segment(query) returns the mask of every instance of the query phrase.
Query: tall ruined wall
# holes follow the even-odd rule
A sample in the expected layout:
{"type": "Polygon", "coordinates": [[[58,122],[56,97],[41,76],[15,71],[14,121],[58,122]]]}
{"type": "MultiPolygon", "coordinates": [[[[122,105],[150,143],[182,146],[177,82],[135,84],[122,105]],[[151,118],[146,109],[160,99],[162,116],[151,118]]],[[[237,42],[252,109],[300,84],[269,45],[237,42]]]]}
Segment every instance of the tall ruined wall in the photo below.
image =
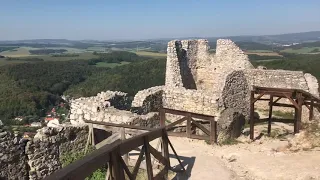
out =
{"type": "Polygon", "coordinates": [[[209,83],[206,80],[207,75],[203,76],[205,72],[208,72],[208,65],[210,64],[210,60],[208,52],[209,47],[208,45],[208,41],[203,39],[199,39],[197,40],[184,40],[180,41],[176,40],[168,42],[167,55],[166,82],[166,86],[171,87],[184,87],[187,89],[202,89],[211,87],[205,84],[209,83]]]}
{"type": "Polygon", "coordinates": [[[25,154],[24,153],[25,142],[21,141],[20,137],[16,137],[11,133],[4,131],[0,126],[0,179],[24,180],[27,179],[28,173],[27,159],[25,154]]]}
{"type": "Polygon", "coordinates": [[[182,88],[166,88],[163,95],[163,107],[167,108],[172,109],[190,112],[201,114],[216,116],[219,114],[219,103],[218,101],[219,97],[201,90],[193,90],[182,88]]]}
{"type": "Polygon", "coordinates": [[[219,39],[218,41],[217,39],[216,53],[212,60],[211,70],[213,75],[214,82],[213,87],[214,87],[216,92],[221,93],[225,84],[227,76],[232,72],[236,70],[252,69],[254,68],[253,66],[250,62],[248,57],[235,43],[228,39],[219,39]]]}

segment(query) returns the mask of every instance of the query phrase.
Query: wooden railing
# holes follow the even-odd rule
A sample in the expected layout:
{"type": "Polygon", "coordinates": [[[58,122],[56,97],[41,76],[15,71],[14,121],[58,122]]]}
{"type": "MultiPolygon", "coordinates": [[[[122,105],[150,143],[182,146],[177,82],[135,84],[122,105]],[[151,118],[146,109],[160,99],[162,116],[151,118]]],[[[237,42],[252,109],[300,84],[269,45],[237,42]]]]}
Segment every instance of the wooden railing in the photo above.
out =
{"type": "Polygon", "coordinates": [[[168,131],[168,135],[171,136],[185,137],[204,140],[207,140],[212,144],[217,142],[217,123],[214,116],[212,116],[183,111],[164,108],[160,110],[160,123],[161,127],[166,127],[167,130],[172,129],[173,127],[186,121],[186,132],[184,133],[177,133],[168,131]],[[169,114],[180,115],[185,117],[168,124],[166,124],[166,116],[164,116],[168,113],[169,114]],[[203,131],[205,135],[197,135],[192,133],[191,130],[192,126],[198,128],[203,131]],[[199,122],[197,122],[194,118],[200,119],[209,122],[209,130],[205,127],[199,122]]]}
{"type": "MultiPolygon", "coordinates": [[[[186,172],[173,146],[168,138],[166,128],[160,128],[158,129],[147,129],[151,131],[132,137],[132,138],[120,141],[115,141],[114,143],[103,146],[81,159],[55,172],[45,179],[49,180],[66,179],[83,179],[91,175],[97,169],[107,166],[107,176],[114,180],[125,180],[125,175],[131,180],[135,180],[143,158],[145,155],[147,173],[148,179],[166,179],[168,175],[168,170],[174,170],[170,168],[169,147],[171,148],[175,156],[179,161],[182,171],[186,172]],[[135,149],[139,148],[142,145],[138,159],[131,172],[128,167],[122,156],[135,149]],[[151,155],[163,165],[163,169],[158,173],[154,177],[151,160],[151,155]],[[148,143],[158,138],[161,138],[161,152],[159,152],[148,143]]],[[[92,123],[96,123],[107,126],[113,126],[137,129],[142,128],[146,130],[146,128],[127,125],[123,125],[93,121],[92,123]]]]}

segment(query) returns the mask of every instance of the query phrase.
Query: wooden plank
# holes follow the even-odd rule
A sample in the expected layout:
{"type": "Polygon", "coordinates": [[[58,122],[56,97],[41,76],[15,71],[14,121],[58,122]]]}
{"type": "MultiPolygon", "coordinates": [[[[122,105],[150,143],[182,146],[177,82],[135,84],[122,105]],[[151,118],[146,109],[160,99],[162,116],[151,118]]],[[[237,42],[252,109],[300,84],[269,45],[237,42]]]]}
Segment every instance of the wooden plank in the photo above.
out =
{"type": "Polygon", "coordinates": [[[254,138],[254,103],[252,103],[254,99],[254,93],[252,90],[250,100],[250,139],[253,140],[254,138]]]}
{"type": "Polygon", "coordinates": [[[122,159],[118,151],[116,150],[112,152],[112,158],[111,156],[112,161],[111,159],[112,167],[113,167],[112,170],[113,170],[112,173],[113,176],[111,176],[115,179],[124,180],[125,178],[123,168],[121,163],[120,158],[122,159]]]}
{"type": "Polygon", "coordinates": [[[182,123],[182,122],[187,120],[187,117],[184,117],[166,126],[166,129],[169,129],[173,127],[178,124],[182,123]]]}
{"type": "Polygon", "coordinates": [[[286,98],[289,99],[290,102],[297,108],[299,108],[298,104],[290,97],[291,96],[285,93],[283,93],[286,98]]]}
{"type": "MultiPolygon", "coordinates": [[[[294,108],[296,107],[293,105],[281,103],[272,103],[272,106],[287,107],[294,108]]],[[[269,102],[269,104],[270,104],[270,103],[269,102]]]]}
{"type": "Polygon", "coordinates": [[[155,128],[150,128],[146,127],[138,126],[123,124],[117,124],[113,123],[105,122],[96,121],[84,120],[86,123],[90,123],[95,124],[108,126],[115,127],[121,127],[133,129],[145,130],[150,131],[155,130],[155,128]]]}
{"type": "Polygon", "coordinates": [[[191,136],[191,121],[192,117],[191,119],[191,114],[188,114],[187,116],[187,120],[186,133],[188,138],[192,137],[191,136]]]}
{"type": "Polygon", "coordinates": [[[120,162],[124,170],[129,178],[129,180],[134,180],[135,179],[128,168],[127,163],[125,163],[125,162],[120,156],[120,162]]]}
{"type": "Polygon", "coordinates": [[[162,156],[160,152],[159,152],[154,148],[150,145],[148,146],[150,147],[148,147],[151,154],[161,163],[166,166],[168,163],[167,159],[166,159],[162,156]]]}
{"type": "MultiPolygon", "coordinates": [[[[294,123],[294,119],[285,119],[275,118],[271,118],[271,121],[274,122],[290,123],[294,123]]],[[[259,123],[268,122],[269,120],[269,118],[263,118],[258,120],[254,123],[259,123]]]]}
{"type": "Polygon", "coordinates": [[[164,168],[157,174],[156,175],[153,179],[154,180],[160,180],[167,179],[168,172],[167,172],[166,168],[164,168]]]}
{"type": "Polygon", "coordinates": [[[126,153],[129,153],[131,150],[144,144],[144,138],[146,138],[150,141],[154,141],[153,140],[162,136],[162,132],[163,128],[159,128],[153,131],[150,131],[150,132],[135,136],[129,139],[124,140],[119,146],[120,146],[120,154],[122,155],[126,153]]]}
{"type": "Polygon", "coordinates": [[[210,121],[210,143],[212,144],[217,142],[217,131],[216,133],[217,129],[217,122],[215,121],[210,121]]]}
{"type": "MultiPolygon", "coordinates": [[[[143,133],[150,132],[146,130],[141,130],[135,129],[125,128],[125,133],[127,134],[134,135],[138,135],[143,133]]],[[[103,130],[108,131],[114,132],[118,132],[120,131],[122,127],[115,127],[105,126],[103,129],[103,130]]],[[[99,125],[97,126],[101,126],[103,125],[99,125]]],[[[100,127],[99,129],[101,129],[100,127]]]]}
{"type": "Polygon", "coordinates": [[[170,166],[169,150],[168,148],[169,144],[168,146],[168,140],[167,133],[164,129],[163,131],[162,138],[162,155],[167,161],[167,165],[164,167],[165,173],[164,179],[167,180],[168,178],[168,173],[170,166]]]}
{"type": "Polygon", "coordinates": [[[137,175],[137,174],[139,170],[140,165],[143,159],[143,156],[145,151],[144,147],[145,149],[144,145],[141,150],[138,158],[132,172],[132,176],[133,176],[135,180],[137,175]]]}
{"type": "Polygon", "coordinates": [[[269,107],[269,112],[268,127],[268,134],[270,137],[271,129],[271,120],[272,116],[273,104],[273,97],[271,94],[270,98],[269,107]]]}
{"type": "MultiPolygon", "coordinates": [[[[210,131],[208,130],[202,125],[198,123],[193,119],[191,119],[191,122],[194,124],[205,133],[208,135],[210,135],[210,131]]],[[[210,122],[212,122],[211,120],[210,122]]]]}
{"type": "Polygon", "coordinates": [[[281,98],[282,100],[282,97],[278,97],[274,102],[273,100],[273,103],[277,103],[281,98]]]}
{"type": "Polygon", "coordinates": [[[258,100],[264,95],[266,94],[262,93],[261,94],[260,93],[256,99],[255,97],[251,103],[254,103],[258,100]]]}
{"type": "Polygon", "coordinates": [[[109,144],[110,144],[116,141],[120,141],[120,135],[119,133],[115,133],[113,134],[106,139],[95,145],[96,150],[97,149],[100,149],[101,147],[106,145],[109,144]]]}
{"type": "Polygon", "coordinates": [[[146,165],[148,177],[148,180],[152,180],[153,178],[153,170],[151,162],[150,150],[149,141],[146,136],[145,138],[144,136],[145,155],[146,159],[146,165]]]}
{"type": "Polygon", "coordinates": [[[297,123],[296,121],[297,125],[296,125],[297,127],[297,132],[298,134],[301,128],[301,124],[302,110],[302,105],[304,100],[302,96],[302,94],[300,91],[297,95],[297,99],[298,109],[296,110],[298,110],[297,114],[298,112],[297,117],[297,123]]]}
{"type": "Polygon", "coordinates": [[[160,109],[160,113],[159,111],[160,115],[160,126],[162,127],[166,126],[166,122],[165,124],[166,120],[165,111],[164,109],[160,109]]]}
{"type": "Polygon", "coordinates": [[[314,108],[313,110],[314,105],[314,101],[311,101],[310,107],[309,110],[309,120],[312,120],[314,117],[314,108]]]}
{"type": "Polygon", "coordinates": [[[213,116],[200,114],[197,113],[187,112],[179,110],[175,110],[171,109],[163,108],[164,109],[166,113],[178,115],[187,116],[189,114],[191,114],[191,117],[198,118],[198,119],[211,120],[213,116]]]}
{"type": "MultiPolygon", "coordinates": [[[[122,141],[126,139],[125,134],[125,129],[122,127],[120,131],[121,137],[121,139],[122,141]]],[[[127,153],[123,155],[124,161],[126,165],[128,165],[129,157],[128,153],[127,153]]]]}
{"type": "Polygon", "coordinates": [[[175,156],[178,161],[184,172],[186,171],[183,165],[182,164],[182,163],[179,157],[172,144],[167,135],[166,138],[168,142],[169,146],[170,144],[171,149],[174,153],[175,156]]]}

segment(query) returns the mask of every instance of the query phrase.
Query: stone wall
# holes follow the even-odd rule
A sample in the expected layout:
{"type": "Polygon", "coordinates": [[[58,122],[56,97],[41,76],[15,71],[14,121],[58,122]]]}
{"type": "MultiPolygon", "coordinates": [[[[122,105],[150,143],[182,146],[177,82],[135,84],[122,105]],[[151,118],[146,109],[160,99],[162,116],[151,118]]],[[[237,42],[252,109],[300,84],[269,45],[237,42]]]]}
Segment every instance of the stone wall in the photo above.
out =
{"type": "Polygon", "coordinates": [[[315,96],[319,97],[319,86],[317,78],[309,73],[305,73],[307,74],[304,74],[304,76],[306,80],[309,90],[309,92],[315,96]]]}
{"type": "Polygon", "coordinates": [[[182,88],[166,88],[163,95],[163,106],[166,108],[184,111],[202,114],[216,116],[219,114],[219,97],[214,94],[210,94],[204,91],[198,90],[194,90],[182,88]]]}
{"type": "Polygon", "coordinates": [[[159,112],[159,111],[162,106],[162,97],[164,86],[154,86],[156,87],[149,88],[138,92],[135,96],[131,106],[132,111],[137,113],[140,114],[146,114],[149,112],[159,112]]]}
{"type": "Polygon", "coordinates": [[[28,173],[27,158],[25,154],[24,153],[25,142],[20,139],[19,137],[15,137],[12,133],[5,131],[0,127],[0,179],[21,180],[29,179],[28,178],[28,173]]]}
{"type": "Polygon", "coordinates": [[[20,138],[0,129],[0,179],[19,179],[23,180],[27,179],[34,180],[40,180],[62,167],[61,159],[66,153],[79,152],[84,151],[88,134],[88,129],[86,126],[82,127],[64,126],[59,128],[50,128],[46,127],[38,130],[38,132],[33,139],[29,141],[25,139],[20,138]]]}

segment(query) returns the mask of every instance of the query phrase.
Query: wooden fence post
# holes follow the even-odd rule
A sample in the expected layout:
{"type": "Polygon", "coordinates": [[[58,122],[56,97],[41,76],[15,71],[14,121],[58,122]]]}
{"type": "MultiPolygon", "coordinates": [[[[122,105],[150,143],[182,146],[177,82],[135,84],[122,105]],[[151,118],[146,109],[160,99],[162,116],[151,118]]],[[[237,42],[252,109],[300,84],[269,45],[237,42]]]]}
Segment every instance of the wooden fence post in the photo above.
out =
{"type": "Polygon", "coordinates": [[[312,99],[311,102],[309,112],[309,120],[311,121],[314,117],[314,109],[313,111],[314,107],[314,102],[312,99]]]}
{"type": "Polygon", "coordinates": [[[148,180],[152,180],[153,178],[153,170],[151,162],[151,157],[149,147],[149,143],[147,137],[144,137],[145,154],[146,160],[146,165],[148,177],[148,180]]]}
{"type": "Polygon", "coordinates": [[[255,95],[254,91],[251,91],[250,104],[250,139],[253,140],[254,138],[254,93],[255,95]]]}
{"type": "Polygon", "coordinates": [[[268,127],[268,134],[270,137],[271,129],[271,121],[272,117],[273,105],[273,97],[274,96],[270,95],[269,108],[269,112],[268,127]]]}
{"type": "Polygon", "coordinates": [[[188,113],[187,118],[187,125],[186,129],[187,137],[190,138],[191,138],[191,115],[192,114],[188,113]]]}
{"type": "MultiPolygon", "coordinates": [[[[121,138],[122,141],[126,139],[125,134],[125,129],[126,128],[122,127],[120,128],[121,138]]],[[[129,154],[128,153],[124,155],[123,154],[123,158],[126,165],[128,165],[129,158],[129,154]]]]}
{"type": "Polygon", "coordinates": [[[163,129],[162,136],[162,149],[161,147],[162,152],[162,156],[167,160],[168,164],[166,164],[164,168],[165,168],[165,175],[164,179],[167,180],[168,178],[168,173],[170,166],[169,150],[168,145],[169,147],[168,142],[168,137],[165,129],[163,129]]]}
{"type": "Polygon", "coordinates": [[[162,109],[160,109],[160,127],[165,127],[166,118],[165,115],[165,111],[162,107],[162,109]]]}
{"type": "Polygon", "coordinates": [[[217,123],[213,117],[210,122],[210,144],[218,143],[217,142],[217,123]]]}

